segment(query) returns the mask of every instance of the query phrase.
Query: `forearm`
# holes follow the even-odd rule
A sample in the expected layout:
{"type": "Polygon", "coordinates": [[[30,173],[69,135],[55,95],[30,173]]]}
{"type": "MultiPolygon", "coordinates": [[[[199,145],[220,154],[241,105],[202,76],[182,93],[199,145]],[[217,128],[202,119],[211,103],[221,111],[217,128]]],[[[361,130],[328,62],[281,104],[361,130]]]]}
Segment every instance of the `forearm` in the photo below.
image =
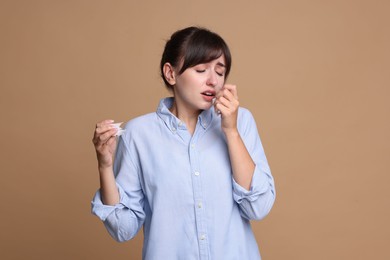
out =
{"type": "Polygon", "coordinates": [[[255,167],[255,164],[252,159],[237,129],[233,129],[235,130],[225,131],[230,159],[233,173],[233,178],[239,185],[248,190],[250,189],[252,179],[255,167]]]}
{"type": "Polygon", "coordinates": [[[100,189],[101,197],[103,204],[108,205],[115,205],[119,203],[120,197],[119,199],[119,194],[114,175],[112,167],[102,168],[99,167],[100,183],[100,189]]]}

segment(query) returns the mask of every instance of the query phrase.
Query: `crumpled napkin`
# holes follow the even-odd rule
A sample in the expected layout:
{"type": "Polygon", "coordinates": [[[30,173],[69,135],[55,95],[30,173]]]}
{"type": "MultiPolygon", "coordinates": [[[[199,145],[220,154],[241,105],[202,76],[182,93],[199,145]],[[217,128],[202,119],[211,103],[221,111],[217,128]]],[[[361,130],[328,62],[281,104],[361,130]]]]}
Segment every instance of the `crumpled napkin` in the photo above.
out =
{"type": "Polygon", "coordinates": [[[125,129],[123,129],[119,126],[124,122],[120,122],[118,123],[114,123],[110,125],[112,126],[117,129],[118,129],[118,133],[117,131],[116,136],[121,136],[125,131],[125,129]]]}

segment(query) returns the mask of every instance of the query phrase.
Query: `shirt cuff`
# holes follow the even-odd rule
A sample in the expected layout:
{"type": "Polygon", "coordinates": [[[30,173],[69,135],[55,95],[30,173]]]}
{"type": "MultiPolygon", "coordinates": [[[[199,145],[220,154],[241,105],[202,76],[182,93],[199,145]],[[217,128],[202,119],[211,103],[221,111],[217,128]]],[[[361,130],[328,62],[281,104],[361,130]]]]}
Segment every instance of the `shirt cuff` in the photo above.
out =
{"type": "Polygon", "coordinates": [[[128,199],[125,193],[121,187],[117,184],[120,200],[116,205],[106,205],[102,203],[101,197],[100,190],[97,191],[92,201],[91,202],[91,208],[92,214],[96,215],[98,217],[103,221],[105,221],[109,215],[117,209],[119,209],[128,208],[129,202],[128,204],[128,199]]]}
{"type": "Polygon", "coordinates": [[[260,195],[268,190],[269,186],[268,179],[266,173],[256,166],[254,172],[251,183],[250,189],[248,190],[244,188],[235,181],[233,177],[232,176],[233,182],[233,197],[234,199],[237,203],[241,203],[244,199],[252,202],[258,199],[260,195]]]}

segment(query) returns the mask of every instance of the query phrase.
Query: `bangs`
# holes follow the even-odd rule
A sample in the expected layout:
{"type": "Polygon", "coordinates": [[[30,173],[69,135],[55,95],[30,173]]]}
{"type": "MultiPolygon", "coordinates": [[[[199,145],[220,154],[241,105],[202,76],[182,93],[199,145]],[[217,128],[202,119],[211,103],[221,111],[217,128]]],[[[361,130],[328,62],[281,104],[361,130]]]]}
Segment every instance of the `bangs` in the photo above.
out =
{"type": "Polygon", "coordinates": [[[213,33],[202,31],[198,31],[192,35],[191,39],[188,40],[185,48],[185,51],[182,56],[183,58],[183,63],[179,73],[183,73],[186,69],[202,63],[207,63],[220,57],[223,55],[225,59],[226,73],[225,75],[228,75],[230,69],[231,61],[231,57],[230,52],[226,44],[221,37],[213,33]]]}

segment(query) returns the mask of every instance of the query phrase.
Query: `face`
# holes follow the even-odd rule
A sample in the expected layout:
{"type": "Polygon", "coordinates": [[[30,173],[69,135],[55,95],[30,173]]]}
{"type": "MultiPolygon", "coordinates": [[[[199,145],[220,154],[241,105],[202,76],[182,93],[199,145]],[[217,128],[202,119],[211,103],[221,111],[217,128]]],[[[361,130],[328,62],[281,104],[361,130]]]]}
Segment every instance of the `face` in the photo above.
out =
{"type": "Polygon", "coordinates": [[[209,109],[212,105],[212,102],[217,92],[223,87],[225,80],[225,60],[223,54],[222,56],[210,62],[196,65],[185,70],[182,74],[178,75],[176,71],[175,79],[175,83],[173,87],[175,97],[175,101],[177,105],[184,107],[187,109],[196,111],[209,109]]]}

